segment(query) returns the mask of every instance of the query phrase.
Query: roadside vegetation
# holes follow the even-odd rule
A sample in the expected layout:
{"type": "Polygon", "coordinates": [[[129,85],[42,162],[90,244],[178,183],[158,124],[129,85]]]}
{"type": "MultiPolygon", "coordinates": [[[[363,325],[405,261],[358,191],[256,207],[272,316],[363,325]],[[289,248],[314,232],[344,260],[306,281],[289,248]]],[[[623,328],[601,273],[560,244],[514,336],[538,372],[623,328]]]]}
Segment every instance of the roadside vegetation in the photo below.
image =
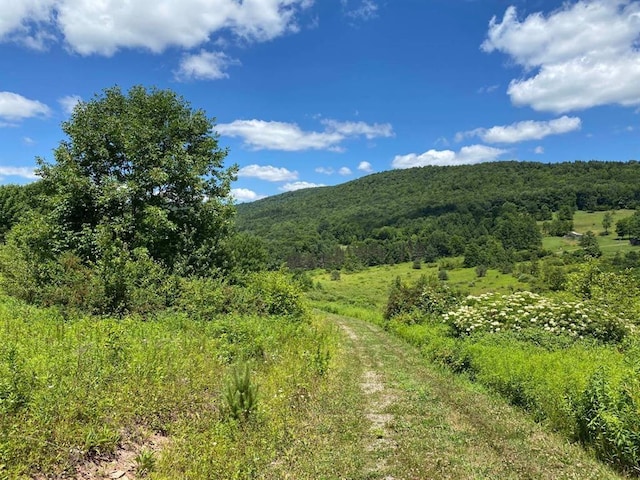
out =
{"type": "Polygon", "coordinates": [[[304,426],[303,408],[322,386],[337,346],[335,330],[315,318],[307,307],[300,284],[285,271],[263,271],[264,254],[249,235],[235,234],[231,220],[235,211],[227,194],[235,170],[222,167],[227,152],[218,147],[211,120],[171,92],[135,87],[126,93],[112,87],[88,102],[80,102],[62,129],[67,137],[54,152],[55,162],[39,160],[41,181],[25,187],[1,187],[0,302],[0,478],[120,478],[124,475],[155,478],[251,478],[284,456],[304,426]]]}
{"type": "Polygon", "coordinates": [[[236,209],[229,194],[236,168],[223,166],[228,152],[218,146],[214,120],[170,91],[134,87],[125,93],[115,86],[76,106],[52,161],[38,158],[40,180],[26,186],[0,186],[0,479],[97,478],[301,478],[559,478],[578,478],[586,464],[592,479],[640,473],[640,252],[640,164],[596,162],[546,165],[513,162],[445,168],[434,167],[372,175],[340,187],[290,193],[236,209]],[[593,463],[593,454],[608,465],[593,463]]]}
{"type": "Polygon", "coordinates": [[[437,277],[438,267],[415,272],[411,264],[393,267],[380,267],[359,273],[343,275],[338,282],[319,272],[314,278],[315,288],[310,295],[317,307],[337,314],[353,316],[378,324],[419,348],[424,357],[487,387],[528,412],[548,427],[583,445],[604,461],[631,475],[640,470],[640,437],[638,433],[640,402],[639,363],[640,292],[634,271],[613,271],[611,263],[591,259],[569,266],[561,289],[551,291],[540,268],[537,278],[530,275],[530,284],[522,285],[517,279],[520,275],[490,272],[473,283],[456,282],[456,278],[464,277],[470,269],[452,268],[446,281],[437,277]],[[482,280],[492,276],[499,288],[485,290],[482,280]],[[387,283],[387,296],[382,296],[383,283],[387,283]],[[388,281],[396,273],[396,280],[388,281]]]}

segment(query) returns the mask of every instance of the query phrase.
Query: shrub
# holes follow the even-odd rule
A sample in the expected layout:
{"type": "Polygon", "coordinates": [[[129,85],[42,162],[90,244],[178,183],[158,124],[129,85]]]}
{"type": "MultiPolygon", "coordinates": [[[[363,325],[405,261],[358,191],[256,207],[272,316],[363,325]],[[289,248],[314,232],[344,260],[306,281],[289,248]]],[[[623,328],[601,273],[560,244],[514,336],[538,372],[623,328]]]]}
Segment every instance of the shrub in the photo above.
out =
{"type": "Polygon", "coordinates": [[[609,374],[602,368],[593,374],[584,390],[574,403],[572,411],[576,427],[575,436],[583,443],[593,446],[597,454],[601,459],[628,469],[637,471],[640,461],[640,382],[638,378],[638,371],[628,374],[616,387],[609,379],[609,374]]]}
{"type": "Polygon", "coordinates": [[[224,387],[223,397],[225,401],[225,407],[224,411],[229,417],[239,421],[248,420],[251,415],[257,409],[258,395],[258,386],[252,381],[248,364],[242,366],[236,366],[226,381],[224,387]]]}
{"type": "Polygon", "coordinates": [[[408,285],[403,283],[400,277],[396,278],[391,288],[384,314],[384,318],[388,320],[402,313],[409,313],[415,310],[422,314],[441,314],[447,312],[457,304],[459,294],[453,290],[446,284],[434,277],[427,278],[423,276],[413,285],[408,285]]]}
{"type": "Polygon", "coordinates": [[[176,309],[184,312],[192,318],[200,320],[211,320],[220,314],[228,313],[232,311],[233,307],[229,293],[230,286],[225,285],[220,279],[204,278],[190,278],[188,279],[181,279],[179,283],[179,296],[175,303],[176,309]]]}
{"type": "Polygon", "coordinates": [[[520,330],[528,328],[540,328],[548,332],[566,334],[576,337],[588,336],[605,341],[621,341],[629,331],[628,321],[620,317],[601,304],[589,302],[554,301],[530,292],[517,292],[509,295],[501,295],[489,293],[478,296],[469,296],[459,308],[444,315],[444,320],[452,325],[459,334],[471,334],[475,332],[497,332],[507,330],[520,330]]]}
{"type": "Polygon", "coordinates": [[[272,315],[276,315],[289,316],[299,318],[305,316],[307,310],[303,298],[303,293],[300,287],[295,283],[283,272],[263,272],[250,275],[247,287],[254,297],[255,302],[261,313],[272,315]]]}

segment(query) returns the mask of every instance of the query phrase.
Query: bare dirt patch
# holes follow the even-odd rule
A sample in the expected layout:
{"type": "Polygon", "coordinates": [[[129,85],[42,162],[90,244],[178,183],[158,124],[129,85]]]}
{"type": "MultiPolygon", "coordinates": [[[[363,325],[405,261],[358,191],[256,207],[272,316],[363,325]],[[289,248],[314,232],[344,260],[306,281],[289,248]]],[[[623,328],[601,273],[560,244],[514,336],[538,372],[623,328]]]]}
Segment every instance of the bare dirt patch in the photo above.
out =
{"type": "Polygon", "coordinates": [[[136,457],[144,450],[148,450],[157,454],[166,446],[169,441],[168,437],[155,433],[150,434],[139,431],[132,435],[128,435],[127,440],[123,441],[114,455],[109,458],[97,458],[92,461],[87,462],[77,467],[76,480],[96,480],[100,479],[127,480],[131,480],[136,478],[136,457]]]}

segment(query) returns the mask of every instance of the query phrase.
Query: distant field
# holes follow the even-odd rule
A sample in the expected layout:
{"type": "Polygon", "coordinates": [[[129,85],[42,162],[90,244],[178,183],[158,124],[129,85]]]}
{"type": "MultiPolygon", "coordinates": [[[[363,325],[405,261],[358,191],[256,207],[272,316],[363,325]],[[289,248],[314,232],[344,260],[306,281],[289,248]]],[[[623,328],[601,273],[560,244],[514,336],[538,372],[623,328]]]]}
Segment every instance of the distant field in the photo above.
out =
{"type": "MultiPolygon", "coordinates": [[[[438,275],[438,268],[437,264],[422,265],[422,269],[413,269],[411,262],[396,265],[371,267],[362,272],[350,273],[341,272],[340,280],[332,281],[328,273],[318,270],[313,273],[313,281],[337,301],[365,307],[373,307],[382,309],[386,303],[391,284],[397,276],[408,282],[415,282],[421,275],[432,276],[438,275]]],[[[488,270],[486,276],[478,278],[474,268],[459,268],[462,262],[462,257],[440,261],[450,265],[456,269],[447,270],[449,278],[446,282],[451,286],[472,294],[477,294],[490,291],[505,293],[515,290],[522,290],[527,289],[527,284],[519,281],[509,274],[503,274],[496,270],[488,270]]]]}
{"type": "MultiPolygon", "coordinates": [[[[604,231],[602,226],[602,222],[605,212],[591,212],[577,211],[574,216],[574,231],[580,233],[584,233],[590,230],[596,234],[601,249],[604,256],[613,256],[618,252],[628,252],[636,247],[631,246],[628,240],[618,240],[615,231],[615,223],[619,220],[631,216],[635,210],[617,210],[613,212],[613,224],[609,231],[609,235],[601,235],[604,231]]],[[[578,240],[572,240],[559,237],[543,237],[543,247],[558,254],[565,252],[572,252],[580,249],[578,240]]]]}

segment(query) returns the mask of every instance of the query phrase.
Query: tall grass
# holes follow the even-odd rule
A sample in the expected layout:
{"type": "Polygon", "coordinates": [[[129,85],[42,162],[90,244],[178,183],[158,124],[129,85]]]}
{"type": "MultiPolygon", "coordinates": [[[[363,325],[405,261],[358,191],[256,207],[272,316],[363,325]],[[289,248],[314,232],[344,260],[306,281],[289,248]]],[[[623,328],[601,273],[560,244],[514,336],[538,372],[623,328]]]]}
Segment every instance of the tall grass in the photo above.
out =
{"type": "Polygon", "coordinates": [[[250,464],[256,462],[242,446],[248,442],[274,441],[275,447],[266,449],[258,463],[272,461],[284,440],[276,425],[286,421],[291,403],[322,378],[333,340],[332,330],[314,322],[292,321],[291,317],[222,315],[214,321],[193,320],[182,314],[165,312],[153,320],[130,317],[115,319],[81,316],[66,318],[56,310],[31,307],[6,297],[0,297],[0,478],[28,478],[40,474],[57,477],[74,472],[76,467],[90,460],[108,459],[129,440],[154,433],[174,439],[167,448],[171,455],[161,455],[156,466],[156,475],[174,479],[180,470],[189,478],[241,478],[250,464]],[[254,424],[241,426],[222,415],[224,379],[237,363],[248,364],[260,389],[254,424]],[[215,442],[219,447],[207,450],[215,442]]]}

